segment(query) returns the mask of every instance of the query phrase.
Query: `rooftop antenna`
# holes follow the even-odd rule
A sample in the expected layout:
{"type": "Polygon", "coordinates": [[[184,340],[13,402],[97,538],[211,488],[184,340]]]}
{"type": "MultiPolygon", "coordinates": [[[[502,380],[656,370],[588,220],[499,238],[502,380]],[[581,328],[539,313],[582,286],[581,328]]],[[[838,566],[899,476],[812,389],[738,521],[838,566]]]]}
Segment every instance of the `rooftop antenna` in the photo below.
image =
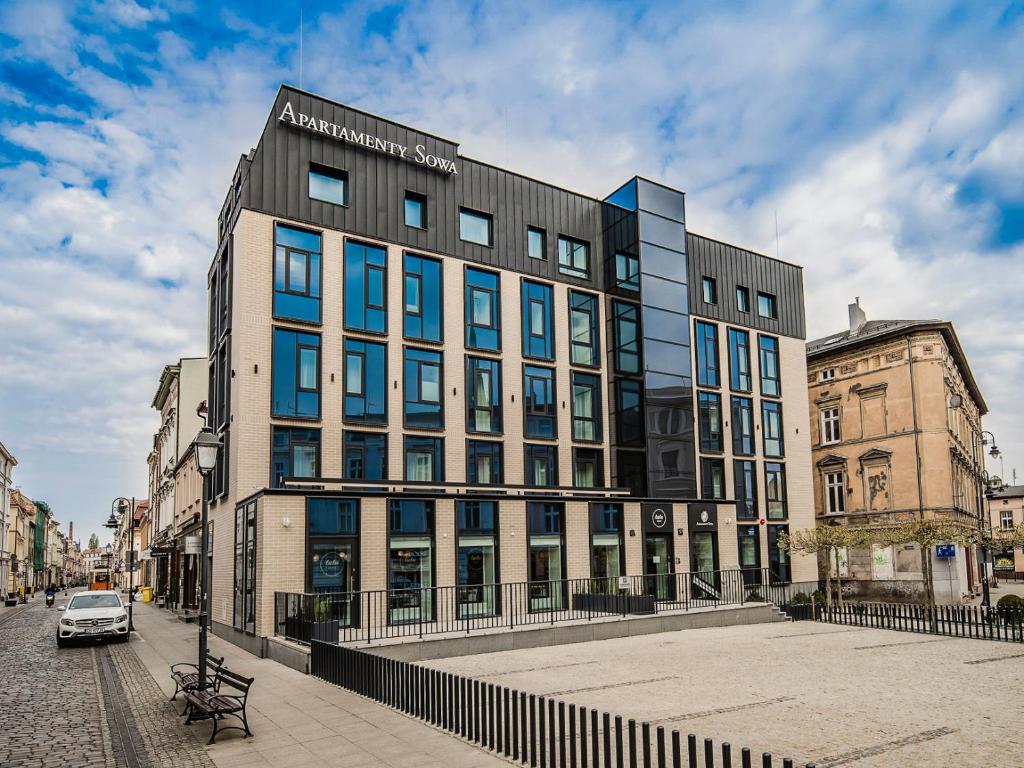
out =
{"type": "Polygon", "coordinates": [[[775,209],[775,227],[776,249],[776,258],[780,260],[779,237],[779,233],[778,218],[777,209],[775,209]]]}
{"type": "Polygon", "coordinates": [[[303,85],[303,10],[300,5],[299,43],[299,88],[302,89],[303,85]]]}

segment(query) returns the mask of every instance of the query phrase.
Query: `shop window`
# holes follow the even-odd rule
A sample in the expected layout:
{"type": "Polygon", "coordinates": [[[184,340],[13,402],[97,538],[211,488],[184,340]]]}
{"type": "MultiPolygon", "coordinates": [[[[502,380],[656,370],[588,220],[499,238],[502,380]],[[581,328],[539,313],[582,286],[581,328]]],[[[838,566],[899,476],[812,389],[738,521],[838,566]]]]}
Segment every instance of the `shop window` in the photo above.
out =
{"type": "Polygon", "coordinates": [[[424,500],[401,500],[391,499],[389,503],[389,570],[388,577],[389,623],[400,624],[433,620],[433,601],[432,588],[435,582],[434,575],[433,541],[434,533],[434,502],[424,500]]]}
{"type": "Polygon", "coordinates": [[[498,503],[494,501],[461,501],[456,501],[457,545],[456,573],[458,616],[463,619],[493,616],[500,613],[500,594],[498,564],[498,503]]]}
{"type": "Polygon", "coordinates": [[[623,505],[619,503],[593,503],[590,508],[592,546],[591,555],[591,591],[601,594],[618,594],[618,578],[625,574],[623,531],[623,505]]]}
{"type": "Polygon", "coordinates": [[[529,569],[529,611],[561,610],[565,604],[564,504],[555,502],[527,502],[529,541],[528,549],[529,569]]]}

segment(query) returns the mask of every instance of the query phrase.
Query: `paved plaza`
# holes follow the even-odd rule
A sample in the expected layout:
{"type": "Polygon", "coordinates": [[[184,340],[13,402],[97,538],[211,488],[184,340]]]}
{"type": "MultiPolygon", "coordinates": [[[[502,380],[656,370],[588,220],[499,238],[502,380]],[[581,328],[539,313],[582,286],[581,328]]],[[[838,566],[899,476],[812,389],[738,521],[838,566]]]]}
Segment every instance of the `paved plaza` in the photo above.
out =
{"type": "Polygon", "coordinates": [[[427,665],[655,724],[704,737],[796,758],[799,765],[812,760],[819,766],[873,766],[1024,766],[1024,731],[1020,726],[1024,706],[1019,697],[1024,688],[1024,645],[952,638],[806,622],[701,629],[430,661],[427,665]]]}

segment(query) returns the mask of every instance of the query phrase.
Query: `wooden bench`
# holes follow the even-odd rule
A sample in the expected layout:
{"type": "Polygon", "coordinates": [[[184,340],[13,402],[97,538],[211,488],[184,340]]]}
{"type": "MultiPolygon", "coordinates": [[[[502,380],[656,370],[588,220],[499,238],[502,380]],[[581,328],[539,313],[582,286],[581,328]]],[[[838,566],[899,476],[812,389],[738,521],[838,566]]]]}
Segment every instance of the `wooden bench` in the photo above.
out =
{"type": "Polygon", "coordinates": [[[213,730],[208,744],[213,744],[219,731],[234,729],[243,731],[246,737],[253,735],[248,726],[246,716],[246,707],[248,694],[254,679],[242,676],[222,667],[216,673],[213,685],[203,690],[197,689],[185,692],[187,704],[187,713],[186,726],[195,720],[209,719],[213,720],[213,730]],[[220,726],[221,721],[228,716],[236,718],[242,725],[228,726],[220,726]],[[224,694],[225,687],[236,690],[238,694],[224,694]]]}
{"type": "MultiPolygon", "coordinates": [[[[188,663],[177,663],[171,666],[171,676],[176,686],[175,691],[170,700],[175,701],[178,693],[197,689],[199,684],[198,664],[188,663]]],[[[224,657],[218,657],[207,656],[207,687],[212,686],[216,678],[216,673],[223,668],[224,657]]]]}

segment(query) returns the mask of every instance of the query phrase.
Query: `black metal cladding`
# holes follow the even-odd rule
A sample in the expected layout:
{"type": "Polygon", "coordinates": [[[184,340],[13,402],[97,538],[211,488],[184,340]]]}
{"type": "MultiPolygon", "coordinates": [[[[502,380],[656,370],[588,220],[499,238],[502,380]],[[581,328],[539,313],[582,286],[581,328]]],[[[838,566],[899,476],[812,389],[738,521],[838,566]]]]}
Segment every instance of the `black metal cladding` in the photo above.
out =
{"type": "Polygon", "coordinates": [[[241,189],[241,207],[356,234],[558,281],[603,290],[605,283],[603,231],[605,203],[457,155],[457,144],[282,85],[241,189]],[[423,144],[426,152],[454,161],[458,173],[453,175],[298,127],[278,119],[288,102],[295,111],[411,148],[423,144]],[[348,172],[349,206],[340,206],[309,199],[307,170],[311,162],[348,172]],[[574,237],[590,244],[591,275],[588,280],[560,274],[558,270],[557,242],[559,234],[574,237]],[[492,248],[463,241],[459,239],[458,214],[460,206],[493,215],[492,248]],[[406,190],[426,196],[428,229],[420,230],[404,225],[404,198],[406,190]],[[546,261],[527,257],[526,232],[529,225],[546,230],[546,261]]]}
{"type": "Polygon", "coordinates": [[[687,248],[689,260],[689,293],[691,314],[778,335],[804,339],[806,335],[802,271],[800,267],[709,238],[687,232],[687,248]],[[762,318],[758,313],[757,292],[766,292],[775,296],[778,319],[762,318]],[[701,280],[704,275],[717,280],[718,303],[714,305],[704,304],[701,292],[701,280]],[[750,312],[740,312],[736,305],[736,285],[741,285],[749,288],[750,312]]]}

